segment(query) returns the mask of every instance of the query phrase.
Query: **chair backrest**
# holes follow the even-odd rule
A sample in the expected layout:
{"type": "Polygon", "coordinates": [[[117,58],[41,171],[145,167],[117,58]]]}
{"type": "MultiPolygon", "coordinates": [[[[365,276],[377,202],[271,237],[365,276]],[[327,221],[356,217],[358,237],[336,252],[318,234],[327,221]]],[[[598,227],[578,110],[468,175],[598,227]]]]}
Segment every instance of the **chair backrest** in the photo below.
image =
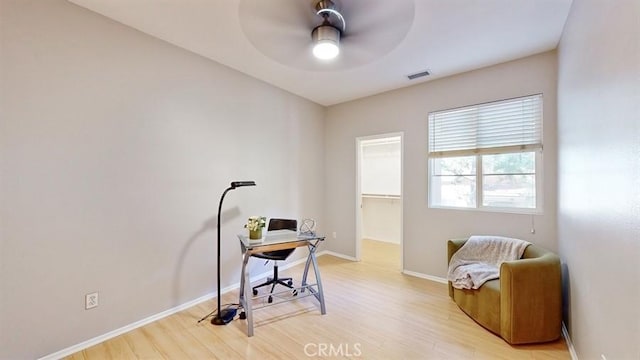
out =
{"type": "Polygon", "coordinates": [[[267,229],[268,231],[273,230],[282,230],[284,229],[296,231],[297,229],[297,220],[293,219],[287,219],[273,218],[269,220],[268,228],[267,229]]]}
{"type": "MultiPolygon", "coordinates": [[[[268,231],[275,230],[284,230],[284,229],[296,231],[297,229],[297,220],[293,219],[289,219],[271,218],[269,222],[267,229],[268,231]]],[[[295,247],[290,249],[285,249],[252,254],[252,256],[272,260],[286,260],[287,257],[295,251],[295,247]]]]}

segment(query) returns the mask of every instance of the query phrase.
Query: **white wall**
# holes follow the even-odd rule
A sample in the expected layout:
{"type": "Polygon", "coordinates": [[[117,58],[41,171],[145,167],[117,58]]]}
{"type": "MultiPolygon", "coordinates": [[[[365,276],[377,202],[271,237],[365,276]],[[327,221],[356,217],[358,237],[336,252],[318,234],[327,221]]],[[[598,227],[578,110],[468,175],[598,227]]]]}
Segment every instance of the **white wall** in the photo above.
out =
{"type": "Polygon", "coordinates": [[[403,232],[405,269],[434,276],[444,277],[446,273],[446,242],[448,238],[464,237],[473,234],[502,234],[526,239],[552,250],[557,250],[556,232],[556,52],[550,52],[446,78],[330,107],[327,112],[325,131],[325,165],[327,173],[325,188],[327,209],[325,213],[326,229],[337,234],[337,239],[328,239],[327,246],[333,251],[355,257],[355,205],[356,178],[355,138],[387,133],[404,132],[404,145],[403,232]],[[427,207],[427,113],[432,111],[531,94],[544,93],[544,214],[538,216],[457,210],[431,209],[427,207]],[[532,219],[536,227],[535,235],[530,234],[532,219]]]}
{"type": "Polygon", "coordinates": [[[558,230],[560,251],[564,265],[565,297],[565,319],[579,359],[601,359],[601,353],[608,359],[640,359],[640,223],[640,3],[636,0],[574,0],[559,48],[558,124],[559,170],[558,230]]]}
{"type": "Polygon", "coordinates": [[[378,195],[390,195],[401,196],[401,168],[402,164],[401,141],[401,136],[395,136],[390,138],[385,138],[366,140],[360,140],[360,189],[361,194],[378,195]]]}
{"type": "Polygon", "coordinates": [[[62,0],[1,0],[0,135],[0,359],[27,359],[46,355],[215,291],[216,274],[216,219],[219,197],[231,180],[256,180],[258,187],[238,189],[227,194],[223,210],[222,287],[239,281],[240,251],[236,236],[249,215],[312,217],[323,225],[323,128],[324,108],[232,70],[131,29],[62,0]],[[84,311],[84,294],[100,291],[100,307],[84,311]]]}
{"type": "Polygon", "coordinates": [[[401,242],[401,206],[402,202],[400,198],[393,197],[389,198],[370,196],[364,196],[362,199],[362,238],[398,244],[401,242]]]}

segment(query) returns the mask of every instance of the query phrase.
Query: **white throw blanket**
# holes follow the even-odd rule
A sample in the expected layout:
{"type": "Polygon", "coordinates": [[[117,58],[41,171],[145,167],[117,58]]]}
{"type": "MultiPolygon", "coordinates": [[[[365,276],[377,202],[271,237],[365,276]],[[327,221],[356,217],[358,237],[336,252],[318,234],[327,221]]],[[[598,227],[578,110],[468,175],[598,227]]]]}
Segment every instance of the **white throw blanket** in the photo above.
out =
{"type": "Polygon", "coordinates": [[[500,265],[504,262],[519,259],[522,255],[530,242],[518,239],[496,236],[471,236],[467,241],[452,257],[449,264],[448,274],[447,279],[452,282],[453,287],[461,289],[477,289],[485,282],[490,280],[499,278],[499,271],[500,265]]]}

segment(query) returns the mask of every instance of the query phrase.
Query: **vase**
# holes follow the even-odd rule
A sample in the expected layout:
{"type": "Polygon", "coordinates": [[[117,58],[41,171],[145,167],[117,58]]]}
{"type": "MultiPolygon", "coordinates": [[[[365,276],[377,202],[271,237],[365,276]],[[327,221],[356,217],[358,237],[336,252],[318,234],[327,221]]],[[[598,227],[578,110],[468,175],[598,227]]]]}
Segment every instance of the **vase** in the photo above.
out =
{"type": "Polygon", "coordinates": [[[256,230],[250,230],[249,233],[249,239],[261,239],[262,237],[262,228],[260,228],[256,230]]]}

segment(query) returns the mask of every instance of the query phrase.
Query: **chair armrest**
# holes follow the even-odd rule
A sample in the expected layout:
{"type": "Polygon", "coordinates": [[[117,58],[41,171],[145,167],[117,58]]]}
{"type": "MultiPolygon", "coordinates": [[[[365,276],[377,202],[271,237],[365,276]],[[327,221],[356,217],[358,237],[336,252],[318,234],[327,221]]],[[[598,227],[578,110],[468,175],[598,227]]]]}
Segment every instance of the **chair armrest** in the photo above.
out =
{"type": "MultiPolygon", "coordinates": [[[[447,265],[449,265],[451,259],[454,253],[458,251],[464,244],[467,240],[468,239],[450,239],[447,243],[447,249],[448,253],[447,260],[447,265]]],[[[448,280],[449,295],[452,299],[453,297],[453,288],[452,283],[448,280]]]]}
{"type": "Polygon", "coordinates": [[[500,266],[500,308],[501,336],[511,344],[518,344],[531,342],[552,341],[558,339],[561,331],[562,311],[561,268],[559,256],[549,252],[537,257],[505,262],[500,266]]]}

